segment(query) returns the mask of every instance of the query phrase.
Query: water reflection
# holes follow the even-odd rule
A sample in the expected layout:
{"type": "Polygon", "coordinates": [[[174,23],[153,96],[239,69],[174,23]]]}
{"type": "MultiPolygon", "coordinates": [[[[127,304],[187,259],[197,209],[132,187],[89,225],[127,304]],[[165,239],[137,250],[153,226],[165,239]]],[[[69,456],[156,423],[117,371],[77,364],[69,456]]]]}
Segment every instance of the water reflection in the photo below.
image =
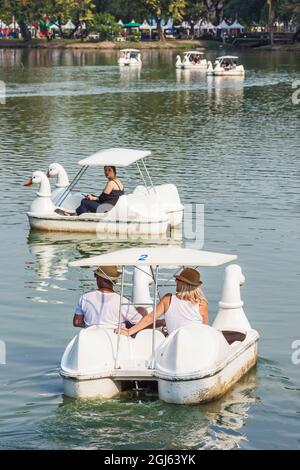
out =
{"type": "Polygon", "coordinates": [[[168,244],[177,245],[181,245],[182,241],[182,231],[178,228],[156,238],[149,238],[132,235],[126,238],[117,235],[109,234],[109,241],[103,234],[103,237],[89,234],[75,234],[59,232],[55,233],[44,233],[31,230],[28,237],[28,247],[35,260],[35,272],[40,280],[48,279],[65,280],[65,274],[68,270],[68,263],[72,260],[79,256],[85,257],[117,250],[123,248],[127,248],[131,246],[151,246],[168,244]]]}
{"type": "Polygon", "coordinates": [[[240,106],[242,104],[244,97],[244,86],[245,82],[244,77],[215,77],[207,76],[207,91],[209,100],[214,101],[218,105],[226,105],[230,102],[236,106],[240,106]]]}
{"type": "Polygon", "coordinates": [[[119,67],[120,75],[120,81],[123,82],[127,82],[140,80],[141,78],[142,67],[133,67],[127,66],[129,67],[119,67]]]}
{"type": "Polygon", "coordinates": [[[171,405],[160,402],[156,396],[145,395],[134,399],[131,394],[125,393],[121,397],[107,401],[81,401],[64,397],[53,418],[42,423],[40,432],[47,435],[51,442],[55,442],[60,447],[102,448],[111,449],[115,448],[156,449],[234,449],[240,447],[246,439],[242,431],[246,423],[251,405],[259,402],[259,398],[254,393],[256,386],[256,371],[254,368],[220,400],[206,405],[193,406],[171,405]]]}

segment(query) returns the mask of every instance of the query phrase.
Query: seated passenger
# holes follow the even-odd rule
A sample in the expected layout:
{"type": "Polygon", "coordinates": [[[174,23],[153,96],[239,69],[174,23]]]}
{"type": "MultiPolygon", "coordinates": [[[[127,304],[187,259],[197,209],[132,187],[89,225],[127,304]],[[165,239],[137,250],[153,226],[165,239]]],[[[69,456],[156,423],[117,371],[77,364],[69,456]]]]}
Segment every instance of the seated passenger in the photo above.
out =
{"type": "Polygon", "coordinates": [[[116,178],[116,167],[112,166],[104,166],[104,173],[108,180],[108,181],[103,191],[99,197],[91,194],[86,195],[84,199],[81,200],[81,204],[76,210],[76,212],[71,212],[63,210],[59,208],[54,211],[60,215],[80,215],[84,213],[102,213],[110,211],[116,204],[120,196],[124,195],[124,187],[120,180],[116,178]]]}
{"type": "MultiPolygon", "coordinates": [[[[110,328],[118,328],[120,303],[125,304],[130,303],[124,296],[121,303],[120,295],[114,291],[114,285],[120,275],[116,266],[99,266],[94,273],[96,280],[98,289],[83,294],[80,298],[74,314],[73,321],[73,326],[85,328],[94,325],[101,325],[110,328]]],[[[143,307],[135,307],[131,305],[123,305],[121,308],[121,327],[131,326],[140,321],[147,312],[143,307]]]]}
{"type": "Polygon", "coordinates": [[[80,206],[76,210],[76,214],[79,215],[86,213],[107,212],[113,208],[116,204],[120,196],[124,195],[124,188],[122,183],[116,177],[116,168],[113,166],[104,166],[104,173],[108,180],[108,181],[103,191],[99,197],[89,194],[82,200],[80,206]]]}
{"type": "MultiPolygon", "coordinates": [[[[164,315],[168,333],[171,334],[174,330],[192,323],[199,322],[208,325],[208,303],[200,287],[202,283],[199,272],[191,268],[185,268],[180,274],[175,276],[176,280],[176,295],[166,294],[157,306],[156,315],[157,319],[164,315]]],[[[154,314],[146,315],[134,326],[129,329],[123,329],[120,334],[130,336],[147,327],[153,323],[154,314]]]]}

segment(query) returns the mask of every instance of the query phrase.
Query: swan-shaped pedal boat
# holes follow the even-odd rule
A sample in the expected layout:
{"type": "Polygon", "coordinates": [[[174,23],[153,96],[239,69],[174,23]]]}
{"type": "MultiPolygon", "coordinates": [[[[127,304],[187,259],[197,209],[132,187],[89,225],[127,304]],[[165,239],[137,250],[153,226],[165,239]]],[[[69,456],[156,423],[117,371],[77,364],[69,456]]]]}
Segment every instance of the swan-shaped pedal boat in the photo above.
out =
{"type": "MultiPolygon", "coordinates": [[[[47,175],[40,171],[34,172],[31,179],[24,184],[25,187],[34,184],[40,185],[37,196],[31,205],[30,210],[27,214],[31,227],[40,230],[74,232],[144,235],[153,236],[166,233],[169,226],[173,228],[181,225],[184,207],[181,203],[176,186],[172,184],[165,184],[154,186],[144,161],[151,153],[150,151],[116,148],[100,151],[78,162],[81,168],[71,183],[64,188],[57,187],[53,196],[47,175]],[[72,193],[73,189],[88,168],[99,167],[108,165],[120,167],[127,167],[135,162],[144,184],[137,186],[131,194],[121,196],[115,206],[107,212],[101,213],[85,213],[78,216],[60,215],[54,211],[58,208],[70,211],[74,211],[78,207],[83,196],[79,193],[72,193]]],[[[67,176],[60,164],[60,171],[62,176],[61,184],[65,185],[67,176]]],[[[59,171],[56,163],[56,170],[59,171]]]]}
{"type": "MultiPolygon", "coordinates": [[[[67,187],[69,187],[70,183],[68,175],[65,169],[61,164],[57,163],[53,163],[49,165],[48,170],[46,174],[48,178],[56,177],[56,181],[55,188],[51,194],[51,198],[54,204],[55,205],[59,200],[64,193],[67,187]]],[[[64,209],[71,210],[74,206],[78,207],[81,201],[85,194],[78,192],[70,192],[64,201],[64,209]]]]}
{"type": "Polygon", "coordinates": [[[180,55],[176,55],[176,68],[181,69],[201,70],[205,70],[206,72],[208,65],[208,60],[203,58],[204,54],[204,52],[198,51],[188,51],[186,52],[185,52],[182,60],[180,55]]]}
{"type": "Polygon", "coordinates": [[[141,55],[139,50],[137,49],[123,49],[121,50],[120,51],[120,58],[119,56],[118,62],[119,66],[141,66],[142,64],[141,55]]]}
{"type": "MultiPolygon", "coordinates": [[[[244,312],[239,289],[245,280],[240,267],[234,263],[226,267],[224,285],[218,313],[212,327],[195,322],[174,331],[167,337],[155,327],[141,331],[134,338],[117,334],[111,329],[98,326],[92,326],[81,330],[68,345],[62,357],[60,373],[63,379],[64,391],[65,395],[77,398],[110,398],[120,393],[127,382],[152,381],[158,383],[158,395],[161,400],[171,403],[186,404],[204,403],[220,397],[257,363],[259,334],[251,326],[244,312]]],[[[237,256],[175,247],[161,247],[157,248],[130,248],[71,262],[69,266],[86,267],[112,265],[122,266],[121,295],[124,291],[125,279],[129,267],[133,267],[132,305],[150,305],[154,312],[160,284],[159,275],[159,267],[170,269],[181,266],[219,266],[235,260],[237,256]],[[154,302],[151,298],[149,284],[152,284],[154,302]]]]}
{"type": "Polygon", "coordinates": [[[221,56],[216,59],[214,66],[211,61],[208,62],[207,75],[223,77],[229,76],[230,77],[240,77],[245,75],[245,70],[243,65],[238,64],[239,57],[235,56],[221,56]]]}

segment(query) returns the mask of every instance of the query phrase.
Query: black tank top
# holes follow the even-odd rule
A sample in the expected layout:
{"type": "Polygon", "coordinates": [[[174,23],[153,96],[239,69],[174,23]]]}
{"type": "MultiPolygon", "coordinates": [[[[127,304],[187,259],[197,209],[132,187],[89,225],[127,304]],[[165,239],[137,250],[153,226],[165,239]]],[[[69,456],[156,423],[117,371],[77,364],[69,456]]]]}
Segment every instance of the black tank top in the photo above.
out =
{"type": "MultiPolygon", "coordinates": [[[[119,189],[117,190],[111,190],[113,191],[109,194],[102,192],[98,199],[98,202],[101,204],[109,204],[113,206],[115,206],[120,196],[124,195],[124,189],[119,189]]],[[[120,188],[120,186],[116,180],[113,180],[117,185],[120,188]]]]}

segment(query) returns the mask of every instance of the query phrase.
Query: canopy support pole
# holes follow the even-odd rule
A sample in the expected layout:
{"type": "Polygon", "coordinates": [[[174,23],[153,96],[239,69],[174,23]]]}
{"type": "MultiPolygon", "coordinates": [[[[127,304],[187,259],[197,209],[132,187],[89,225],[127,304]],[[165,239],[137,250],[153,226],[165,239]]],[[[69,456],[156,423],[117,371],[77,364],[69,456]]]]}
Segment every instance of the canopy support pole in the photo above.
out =
{"type": "Polygon", "coordinates": [[[57,201],[53,203],[58,207],[60,207],[79,180],[83,174],[84,174],[88,167],[89,166],[83,166],[76,175],[72,181],[66,189],[59,197],[57,201]]]}
{"type": "Polygon", "coordinates": [[[136,164],[139,172],[141,176],[143,182],[148,192],[148,194],[150,194],[149,189],[147,185],[146,181],[142,172],[138,163],[138,162],[137,160],[136,164]]]}
{"type": "Polygon", "coordinates": [[[142,162],[147,176],[150,182],[150,184],[154,192],[156,192],[155,187],[154,187],[152,179],[147,167],[145,163],[144,159],[142,159],[142,162]]]}
{"type": "Polygon", "coordinates": [[[123,303],[124,283],[124,272],[125,268],[123,264],[122,266],[121,283],[120,306],[119,304],[118,328],[117,347],[116,352],[114,368],[116,369],[120,369],[120,367],[118,364],[118,360],[120,344],[121,328],[121,312],[123,303]]]}
{"type": "Polygon", "coordinates": [[[157,299],[158,289],[158,274],[159,268],[158,264],[155,268],[155,288],[154,292],[153,311],[153,326],[152,345],[152,356],[151,363],[149,368],[154,370],[155,366],[155,341],[156,321],[157,299]]]}

